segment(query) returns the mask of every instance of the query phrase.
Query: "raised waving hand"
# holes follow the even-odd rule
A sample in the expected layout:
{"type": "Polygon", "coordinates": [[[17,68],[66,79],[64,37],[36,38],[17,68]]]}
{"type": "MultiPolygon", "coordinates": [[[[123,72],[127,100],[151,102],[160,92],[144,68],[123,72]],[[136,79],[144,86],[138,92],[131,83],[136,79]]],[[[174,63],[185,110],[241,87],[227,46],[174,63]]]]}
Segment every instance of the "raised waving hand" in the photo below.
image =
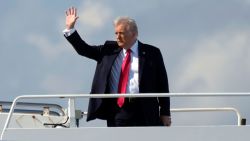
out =
{"type": "Polygon", "coordinates": [[[74,28],[76,22],[79,17],[77,15],[77,9],[73,7],[69,8],[66,12],[66,27],[67,29],[71,29],[74,28]]]}

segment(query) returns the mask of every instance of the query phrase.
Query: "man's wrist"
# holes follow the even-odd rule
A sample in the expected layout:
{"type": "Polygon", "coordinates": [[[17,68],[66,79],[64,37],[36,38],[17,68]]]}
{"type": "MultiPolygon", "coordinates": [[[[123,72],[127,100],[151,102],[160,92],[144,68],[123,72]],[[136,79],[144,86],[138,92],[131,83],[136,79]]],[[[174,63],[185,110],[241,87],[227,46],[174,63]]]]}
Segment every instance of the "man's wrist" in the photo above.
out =
{"type": "Polygon", "coordinates": [[[75,28],[67,29],[67,28],[63,30],[64,35],[67,37],[73,34],[76,30],[75,28]]]}

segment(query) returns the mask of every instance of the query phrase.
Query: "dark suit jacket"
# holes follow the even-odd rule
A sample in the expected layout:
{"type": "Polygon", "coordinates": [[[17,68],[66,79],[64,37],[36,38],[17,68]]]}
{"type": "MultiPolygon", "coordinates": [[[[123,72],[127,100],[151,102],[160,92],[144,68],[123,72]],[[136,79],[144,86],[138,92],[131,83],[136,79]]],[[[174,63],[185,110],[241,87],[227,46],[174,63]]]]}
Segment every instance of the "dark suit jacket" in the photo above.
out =
{"type": "MultiPolygon", "coordinates": [[[[115,41],[106,41],[104,45],[96,46],[91,46],[81,39],[78,33],[74,32],[71,36],[65,38],[72,44],[72,45],[79,55],[81,55],[97,61],[97,64],[94,77],[92,84],[91,94],[98,94],[109,93],[109,79],[112,66],[121,49],[115,41]]],[[[139,66],[139,93],[168,93],[169,91],[167,74],[165,68],[162,56],[160,51],[158,48],[139,42],[138,44],[139,66]]],[[[147,125],[159,125],[159,115],[166,115],[170,116],[170,100],[168,96],[163,98],[136,98],[136,102],[140,105],[143,115],[144,114],[147,125]]],[[[112,105],[112,99],[102,99],[90,99],[89,103],[87,121],[92,120],[96,118],[105,119],[109,118],[113,112],[111,107],[112,105]]]]}

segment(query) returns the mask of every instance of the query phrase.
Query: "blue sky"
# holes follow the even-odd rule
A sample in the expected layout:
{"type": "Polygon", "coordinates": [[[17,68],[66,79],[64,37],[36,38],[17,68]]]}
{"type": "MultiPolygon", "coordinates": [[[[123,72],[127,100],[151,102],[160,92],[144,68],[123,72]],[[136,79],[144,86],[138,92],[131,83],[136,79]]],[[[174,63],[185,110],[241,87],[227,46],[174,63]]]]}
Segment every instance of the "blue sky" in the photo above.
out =
{"type": "MultiPolygon", "coordinates": [[[[0,36],[1,40],[0,45],[0,63],[1,67],[0,74],[0,100],[13,100],[16,96],[24,94],[75,93],[89,93],[94,72],[95,66],[95,62],[87,59],[78,55],[64,38],[61,31],[65,28],[65,10],[72,5],[78,8],[79,18],[76,27],[81,36],[90,44],[101,44],[108,40],[114,39],[114,33],[112,21],[115,17],[123,15],[132,17],[137,21],[139,28],[139,40],[145,43],[151,44],[160,48],[163,55],[169,78],[171,92],[250,92],[250,46],[250,0],[162,0],[140,1],[128,0],[124,1],[106,0],[24,0],[2,0],[0,3],[0,36]]],[[[202,101],[190,98],[181,100],[172,100],[172,107],[189,106],[208,106],[213,103],[218,106],[232,104],[243,111],[247,111],[248,105],[239,104],[243,100],[218,100],[202,101]]]]}

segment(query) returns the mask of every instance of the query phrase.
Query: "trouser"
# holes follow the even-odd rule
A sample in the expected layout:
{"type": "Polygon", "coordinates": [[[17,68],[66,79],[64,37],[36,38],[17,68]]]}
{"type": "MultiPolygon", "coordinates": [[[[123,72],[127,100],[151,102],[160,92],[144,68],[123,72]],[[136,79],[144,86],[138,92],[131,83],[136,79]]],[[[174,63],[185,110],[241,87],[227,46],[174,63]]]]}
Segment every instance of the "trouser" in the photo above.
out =
{"type": "Polygon", "coordinates": [[[115,108],[115,112],[113,117],[108,119],[107,120],[107,126],[110,127],[133,126],[146,126],[145,123],[145,118],[139,105],[135,102],[130,102],[126,99],[124,104],[121,108],[116,105],[115,108]]]}

